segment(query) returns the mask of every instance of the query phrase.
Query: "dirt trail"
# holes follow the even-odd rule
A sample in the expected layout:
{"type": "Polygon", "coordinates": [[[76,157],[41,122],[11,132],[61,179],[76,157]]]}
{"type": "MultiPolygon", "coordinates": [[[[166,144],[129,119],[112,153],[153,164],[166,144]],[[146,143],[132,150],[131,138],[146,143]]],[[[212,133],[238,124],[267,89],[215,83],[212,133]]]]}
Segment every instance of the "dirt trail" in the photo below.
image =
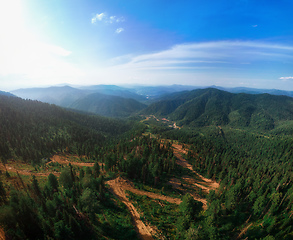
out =
{"type": "Polygon", "coordinates": [[[55,155],[51,158],[51,161],[46,164],[49,164],[51,162],[58,162],[60,164],[65,165],[69,165],[69,163],[72,165],[78,166],[81,167],[93,167],[94,165],[94,163],[90,163],[78,162],[70,161],[67,159],[69,158],[65,156],[55,155]]]}
{"type": "MultiPolygon", "coordinates": [[[[141,195],[145,195],[150,198],[157,199],[165,201],[176,204],[180,204],[182,202],[180,198],[174,198],[167,196],[150,192],[145,191],[135,188],[131,182],[121,177],[119,177],[115,179],[115,187],[117,187],[117,186],[123,189],[123,190],[127,190],[133,192],[134,194],[141,195]]],[[[111,181],[107,182],[111,187],[113,186],[113,183],[110,184],[108,183],[114,180],[109,180],[111,181]]]]}
{"type": "Polygon", "coordinates": [[[174,188],[180,190],[183,194],[189,193],[194,199],[195,200],[203,203],[203,209],[207,210],[207,203],[206,199],[202,198],[199,197],[195,192],[191,190],[191,191],[183,187],[185,187],[186,186],[192,188],[192,185],[190,185],[182,184],[180,180],[176,178],[171,178],[169,182],[170,185],[174,188]]]}
{"type": "MultiPolygon", "coordinates": [[[[60,174],[60,172],[54,172],[47,170],[49,171],[41,172],[35,172],[31,170],[27,170],[21,169],[20,165],[14,162],[13,162],[5,164],[1,163],[0,165],[0,169],[1,171],[5,171],[7,170],[9,172],[19,173],[21,175],[29,176],[33,175],[38,176],[42,176],[44,177],[49,176],[50,173],[55,174],[53,175],[59,176],[60,174]]],[[[69,165],[70,162],[71,164],[72,165],[82,167],[93,167],[94,165],[94,163],[89,163],[79,162],[69,161],[67,156],[54,155],[51,159],[52,160],[46,164],[48,164],[52,162],[56,162],[62,165],[69,165]]],[[[100,165],[103,163],[99,163],[100,165]]]]}
{"type": "Polygon", "coordinates": [[[181,166],[185,168],[187,168],[197,175],[201,180],[204,185],[200,184],[195,182],[195,180],[189,177],[186,177],[186,180],[197,186],[201,188],[205,191],[208,192],[211,190],[215,190],[219,188],[219,184],[216,182],[210,179],[204,177],[195,171],[193,169],[192,165],[187,162],[187,160],[182,157],[181,153],[186,154],[187,154],[187,151],[183,149],[182,150],[182,146],[177,144],[172,144],[172,145],[174,149],[173,151],[175,156],[177,157],[176,163],[181,166]]]}
{"type": "Polygon", "coordinates": [[[30,176],[34,175],[37,176],[41,176],[46,177],[44,176],[49,176],[50,173],[52,173],[57,176],[61,175],[60,174],[60,172],[50,172],[52,171],[44,172],[34,172],[30,170],[25,170],[18,168],[15,167],[9,164],[6,164],[5,166],[2,164],[0,164],[0,169],[1,171],[5,171],[7,170],[9,172],[17,173],[21,175],[30,176]]]}
{"type": "MultiPolygon", "coordinates": [[[[112,192],[126,205],[130,212],[134,221],[134,223],[141,238],[146,240],[153,239],[152,235],[153,235],[157,232],[149,226],[145,225],[140,219],[140,215],[139,214],[133,205],[128,199],[125,193],[125,189],[139,195],[144,195],[150,198],[158,199],[170,202],[171,203],[179,204],[182,202],[181,199],[166,196],[154,193],[143,191],[135,188],[131,182],[118,176],[116,179],[106,182],[110,187],[112,192]]],[[[202,183],[202,184],[197,183],[197,181],[189,176],[184,176],[183,179],[188,183],[188,187],[196,186],[201,188],[207,192],[211,190],[215,190],[220,186],[216,182],[206,178],[194,171],[192,165],[187,162],[181,155],[181,153],[187,154],[186,150],[182,149],[182,146],[177,144],[173,144],[174,154],[177,158],[176,163],[181,166],[189,169],[199,177],[202,183]]],[[[184,192],[188,192],[192,195],[195,200],[203,203],[203,208],[206,209],[207,207],[207,202],[204,198],[199,198],[197,194],[192,191],[186,191],[186,189],[183,189],[180,181],[175,178],[170,179],[170,183],[173,187],[178,189],[184,192]]]]}
{"type": "Polygon", "coordinates": [[[119,177],[115,179],[107,182],[106,182],[110,187],[112,192],[126,205],[129,210],[131,214],[136,228],[138,233],[139,234],[141,239],[146,240],[151,240],[153,239],[152,235],[156,233],[155,232],[151,227],[144,224],[140,218],[140,214],[138,213],[136,209],[126,196],[125,191],[128,187],[128,185],[127,181],[119,177]]]}
{"type": "Polygon", "coordinates": [[[0,240],[5,240],[6,239],[4,230],[1,226],[0,228],[0,240]]]}

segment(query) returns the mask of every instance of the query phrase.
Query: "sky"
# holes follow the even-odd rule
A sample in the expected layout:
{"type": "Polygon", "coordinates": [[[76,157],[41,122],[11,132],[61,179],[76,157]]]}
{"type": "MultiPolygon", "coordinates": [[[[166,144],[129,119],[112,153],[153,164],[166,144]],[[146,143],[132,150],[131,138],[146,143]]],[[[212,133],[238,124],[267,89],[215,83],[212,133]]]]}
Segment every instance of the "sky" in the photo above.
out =
{"type": "Polygon", "coordinates": [[[198,86],[246,87],[272,89],[293,90],[293,0],[146,0],[8,0],[0,0],[0,90],[7,91],[29,87],[41,87],[66,84],[83,85],[111,84],[118,85],[168,85],[177,84],[198,86]]]}

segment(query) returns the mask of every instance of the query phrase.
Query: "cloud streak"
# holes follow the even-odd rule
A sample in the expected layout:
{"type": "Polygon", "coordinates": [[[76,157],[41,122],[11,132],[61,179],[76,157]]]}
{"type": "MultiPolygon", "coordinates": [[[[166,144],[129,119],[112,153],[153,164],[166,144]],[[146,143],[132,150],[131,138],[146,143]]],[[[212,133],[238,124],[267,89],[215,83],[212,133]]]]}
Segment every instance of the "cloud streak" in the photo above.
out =
{"type": "Polygon", "coordinates": [[[278,79],[285,81],[289,80],[293,80],[293,77],[291,76],[289,77],[281,77],[278,79]]]}
{"type": "Polygon", "coordinates": [[[148,70],[161,68],[176,69],[183,69],[190,68],[188,69],[211,68],[236,68],[234,67],[241,68],[258,64],[261,62],[270,61],[282,61],[286,59],[293,62],[293,47],[291,46],[281,45],[261,42],[245,41],[220,41],[216,42],[190,43],[176,45],[169,49],[153,53],[140,55],[129,58],[127,62],[118,66],[119,68],[132,69],[148,69],[148,70]]]}

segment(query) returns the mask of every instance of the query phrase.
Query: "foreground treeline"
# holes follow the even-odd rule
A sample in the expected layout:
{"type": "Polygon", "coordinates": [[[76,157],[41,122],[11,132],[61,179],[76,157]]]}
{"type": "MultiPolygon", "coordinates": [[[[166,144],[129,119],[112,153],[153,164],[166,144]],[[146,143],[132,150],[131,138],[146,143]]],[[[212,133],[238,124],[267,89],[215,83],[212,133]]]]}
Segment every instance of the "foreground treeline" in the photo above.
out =
{"type": "MultiPolygon", "coordinates": [[[[192,163],[195,170],[208,177],[217,180],[220,184],[220,188],[217,193],[211,192],[208,197],[208,209],[205,214],[209,224],[208,228],[199,223],[193,229],[196,233],[197,239],[244,239],[248,236],[248,239],[293,239],[292,221],[293,205],[293,187],[292,180],[293,174],[292,170],[293,150],[292,152],[293,139],[287,136],[266,135],[267,136],[246,130],[216,127],[205,128],[192,133],[182,132],[178,135],[181,141],[185,141],[191,150],[187,157],[190,163],[192,163]],[[189,134],[189,138],[185,137],[189,134]]],[[[174,136],[172,131],[164,134],[174,136]]]]}
{"type": "Polygon", "coordinates": [[[135,231],[131,223],[131,219],[128,212],[123,204],[117,202],[109,192],[105,189],[104,178],[100,173],[100,169],[98,163],[92,168],[81,169],[77,170],[71,167],[64,167],[58,180],[55,175],[50,174],[45,182],[41,187],[36,177],[32,176],[31,184],[25,184],[19,175],[17,181],[21,183],[19,188],[10,188],[8,197],[2,184],[0,186],[1,201],[0,214],[0,225],[5,229],[5,235],[7,239],[107,239],[137,239],[135,231]]]}
{"type": "Polygon", "coordinates": [[[65,151],[81,155],[88,155],[94,152],[95,148],[103,146],[105,142],[112,138],[129,130],[129,125],[122,121],[96,116],[84,115],[65,110],[57,106],[29,100],[23,100],[19,98],[3,96],[0,95],[0,149],[2,162],[12,158],[22,160],[26,162],[38,164],[42,158],[51,156],[51,153],[65,151]]]}

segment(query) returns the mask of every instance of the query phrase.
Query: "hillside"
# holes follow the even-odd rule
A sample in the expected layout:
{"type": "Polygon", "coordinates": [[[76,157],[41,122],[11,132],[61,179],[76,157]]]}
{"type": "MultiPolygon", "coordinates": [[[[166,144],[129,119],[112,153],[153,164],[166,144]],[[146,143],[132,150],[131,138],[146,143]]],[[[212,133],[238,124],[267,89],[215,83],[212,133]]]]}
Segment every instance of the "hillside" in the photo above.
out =
{"type": "Polygon", "coordinates": [[[51,155],[52,153],[68,149],[72,152],[83,154],[88,151],[92,151],[97,146],[98,146],[110,136],[125,132],[128,128],[126,124],[120,121],[113,120],[102,117],[81,115],[70,111],[67,111],[57,106],[30,100],[24,100],[14,97],[0,96],[0,124],[1,128],[0,137],[0,148],[2,161],[12,158],[20,158],[26,161],[39,161],[43,158],[51,155]]]}
{"type": "Polygon", "coordinates": [[[101,93],[101,94],[117,96],[125,98],[130,98],[140,102],[143,102],[147,100],[147,99],[145,94],[140,94],[135,91],[132,89],[127,88],[114,85],[94,85],[92,86],[86,86],[79,88],[81,89],[90,91],[93,93],[101,93]]]}
{"type": "Polygon", "coordinates": [[[150,106],[143,111],[146,114],[152,113],[159,116],[167,117],[172,120],[177,121],[179,125],[187,125],[199,127],[213,125],[229,125],[235,127],[249,127],[253,129],[266,130],[271,130],[279,126],[285,121],[293,120],[293,99],[285,96],[278,96],[266,94],[235,94],[215,89],[201,89],[188,92],[184,92],[167,96],[162,100],[150,105],[150,106]]]}
{"type": "Polygon", "coordinates": [[[89,112],[104,116],[111,117],[127,117],[134,113],[140,111],[147,106],[133,99],[128,98],[128,99],[122,97],[109,95],[105,95],[100,93],[95,93],[87,96],[78,100],[69,106],[70,108],[82,111],[89,112]]]}
{"type": "Polygon", "coordinates": [[[64,107],[68,107],[71,103],[82,97],[86,96],[90,92],[88,91],[81,90],[67,86],[63,86],[65,87],[58,87],[40,88],[36,88],[20,89],[12,91],[12,93],[21,98],[26,99],[36,100],[64,107]]]}
{"type": "Polygon", "coordinates": [[[7,96],[13,96],[11,97],[16,96],[8,92],[2,91],[0,91],[0,95],[7,96]]]}

